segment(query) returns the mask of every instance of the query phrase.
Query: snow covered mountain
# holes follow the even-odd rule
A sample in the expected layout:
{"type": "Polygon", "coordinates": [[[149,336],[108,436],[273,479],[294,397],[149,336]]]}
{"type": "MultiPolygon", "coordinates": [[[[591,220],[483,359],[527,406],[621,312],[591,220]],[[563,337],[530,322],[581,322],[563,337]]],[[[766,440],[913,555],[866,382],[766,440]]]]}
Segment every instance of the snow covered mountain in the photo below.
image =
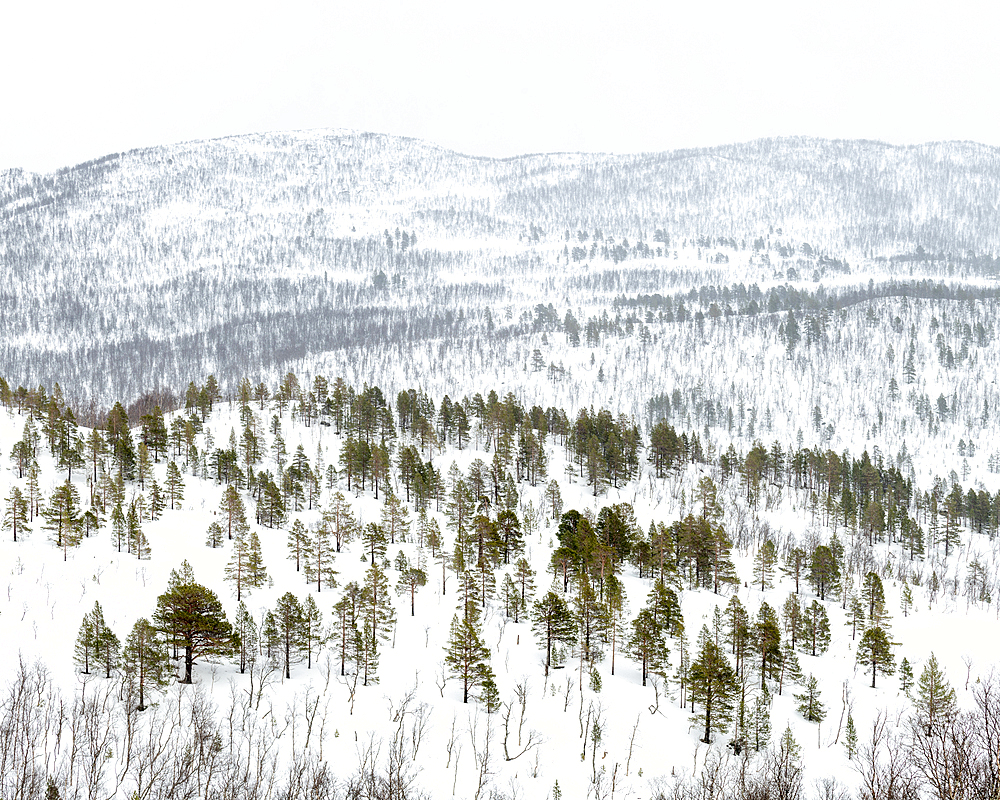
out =
{"type": "Polygon", "coordinates": [[[469,333],[510,318],[551,302],[562,319],[567,308],[594,307],[598,314],[620,295],[668,294],[711,286],[840,283],[903,277],[995,276],[999,228],[1000,151],[967,142],[898,147],[872,142],[783,139],[698,150],[623,156],[580,154],[532,155],[503,160],[467,157],[413,139],[323,130],[299,133],[253,135],[117,153],[46,176],[9,171],[0,178],[0,260],[6,279],[0,298],[6,335],[0,345],[0,373],[17,382],[73,383],[81,406],[131,400],[154,384],[177,390],[213,371],[226,386],[245,374],[278,377],[292,364],[329,351],[356,354],[375,345],[435,340],[469,333]]]}

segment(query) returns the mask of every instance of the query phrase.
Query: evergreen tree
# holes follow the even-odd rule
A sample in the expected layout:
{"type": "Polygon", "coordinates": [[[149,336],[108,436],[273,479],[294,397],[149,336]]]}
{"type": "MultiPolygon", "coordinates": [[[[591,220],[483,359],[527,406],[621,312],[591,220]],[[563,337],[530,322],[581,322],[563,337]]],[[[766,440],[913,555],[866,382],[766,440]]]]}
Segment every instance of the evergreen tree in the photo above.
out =
{"type": "Polygon", "coordinates": [[[239,642],[239,658],[241,674],[245,674],[247,667],[253,665],[256,661],[256,657],[259,644],[259,637],[258,628],[246,605],[241,601],[238,605],[234,623],[234,632],[239,642]]]}
{"type": "Polygon", "coordinates": [[[369,637],[365,644],[366,648],[370,646],[372,654],[376,653],[377,640],[388,641],[393,627],[396,621],[395,610],[390,597],[388,578],[380,564],[376,562],[369,567],[366,573],[362,595],[364,606],[364,625],[369,637]]]}
{"type": "Polygon", "coordinates": [[[763,544],[755,557],[753,574],[755,582],[760,584],[761,592],[773,586],[773,577],[776,563],[778,559],[774,543],[769,538],[763,544]]]}
{"type": "Polygon", "coordinates": [[[737,595],[733,595],[727,605],[724,616],[726,633],[725,642],[731,646],[731,652],[734,656],[736,671],[742,676],[744,672],[745,656],[751,640],[749,616],[737,595]]]}
{"type": "Polygon", "coordinates": [[[927,736],[931,736],[936,727],[953,720],[957,713],[956,693],[940,668],[936,656],[932,653],[920,674],[915,702],[917,720],[927,736]]]}
{"type": "Polygon", "coordinates": [[[795,595],[799,594],[800,590],[800,581],[805,577],[808,565],[808,555],[805,548],[794,546],[789,549],[782,571],[785,575],[793,578],[795,582],[795,595]]]}
{"type": "Polygon", "coordinates": [[[68,480],[55,488],[48,506],[41,512],[46,524],[42,526],[51,532],[51,537],[56,546],[63,550],[64,560],[68,559],[68,548],[77,546],[80,540],[80,500],[76,489],[68,480]]]}
{"type": "Polygon", "coordinates": [[[364,527],[362,534],[365,549],[368,551],[370,564],[374,564],[377,556],[381,559],[385,557],[387,550],[387,541],[385,533],[381,526],[375,523],[370,523],[364,527]]]}
{"type": "Polygon", "coordinates": [[[844,747],[848,758],[853,761],[856,757],[858,752],[858,737],[852,714],[848,714],[845,735],[844,747]]]}
{"type": "Polygon", "coordinates": [[[899,670],[901,687],[902,691],[907,697],[911,697],[910,693],[914,683],[914,676],[912,667],[908,659],[904,657],[901,662],[899,670]]]}
{"type": "Polygon", "coordinates": [[[627,601],[624,587],[618,578],[613,574],[608,577],[603,606],[601,610],[599,622],[602,634],[606,642],[610,645],[611,653],[611,674],[615,675],[615,659],[618,643],[624,638],[626,631],[625,623],[627,612],[627,601]]]}
{"type": "Polygon", "coordinates": [[[158,484],[154,479],[151,482],[149,508],[149,522],[157,521],[161,516],[166,504],[158,484]]]}
{"type": "Polygon", "coordinates": [[[81,624],[76,643],[74,658],[82,673],[89,674],[90,664],[103,667],[109,679],[112,672],[117,666],[120,647],[119,639],[106,624],[100,604],[95,602],[94,608],[86,614],[81,624]]]}
{"type": "Polygon", "coordinates": [[[28,504],[19,488],[13,485],[6,503],[2,529],[12,531],[14,543],[18,541],[19,533],[22,538],[32,529],[28,526],[28,504]]]}
{"type": "Polygon", "coordinates": [[[151,553],[148,541],[142,528],[138,506],[141,494],[136,502],[131,503],[126,518],[126,532],[129,552],[133,554],[140,560],[147,560],[151,557],[151,553]]]}
{"type": "Polygon", "coordinates": [[[131,632],[127,638],[121,654],[123,681],[128,696],[136,703],[135,708],[140,711],[146,708],[146,699],[150,691],[166,687],[170,681],[169,667],[166,649],[158,631],[146,618],[140,618],[134,625],[131,632]]]}
{"type": "Polygon", "coordinates": [[[248,574],[250,554],[250,545],[248,532],[240,530],[233,540],[231,557],[225,568],[225,579],[235,585],[237,602],[241,602],[243,593],[249,594],[248,581],[248,574]]]}
{"type": "Polygon", "coordinates": [[[489,666],[489,651],[482,639],[479,623],[479,611],[474,604],[467,604],[467,614],[461,615],[457,614],[453,616],[445,659],[445,663],[451,675],[460,679],[463,684],[463,703],[468,703],[470,692],[476,688],[481,687],[487,678],[493,678],[489,666]]]}
{"type": "Polygon", "coordinates": [[[128,548],[128,529],[126,516],[121,503],[115,503],[111,513],[112,544],[120,554],[123,544],[128,548]]]}
{"type": "Polygon", "coordinates": [[[725,732],[732,718],[738,686],[735,672],[732,668],[721,649],[717,645],[704,625],[699,636],[698,653],[690,668],[690,691],[692,704],[701,703],[703,710],[701,716],[704,726],[703,742],[710,743],[712,730],[725,732]]]}
{"type": "Polygon", "coordinates": [[[505,573],[500,589],[500,596],[503,602],[505,618],[512,619],[516,622],[516,618],[523,610],[521,606],[520,595],[517,585],[514,581],[509,573],[505,573]]]}
{"type": "Polygon", "coordinates": [[[232,540],[239,532],[248,530],[245,506],[237,488],[230,483],[224,490],[220,507],[220,513],[223,518],[223,527],[226,532],[228,539],[232,540]]]}
{"type": "Polygon", "coordinates": [[[213,521],[208,527],[206,534],[206,545],[212,548],[217,548],[222,546],[225,537],[225,533],[221,525],[217,522],[213,521]]]}
{"type": "MultiPolygon", "coordinates": [[[[401,595],[409,592],[411,602],[411,616],[415,616],[415,597],[416,591],[427,583],[427,576],[425,570],[415,567],[407,566],[405,569],[401,570],[397,585],[397,593],[401,595]]],[[[509,575],[507,579],[509,582],[509,575]]]]}
{"type": "Polygon", "coordinates": [[[913,607],[913,598],[911,589],[909,585],[904,584],[901,594],[901,609],[905,619],[913,607]]]}
{"type": "Polygon", "coordinates": [[[811,655],[816,656],[825,653],[830,644],[831,636],[829,618],[824,606],[814,599],[811,604],[806,608],[804,616],[804,630],[803,643],[811,655]]]}
{"type": "Polygon", "coordinates": [[[167,497],[169,497],[171,510],[173,510],[183,501],[185,485],[180,470],[174,461],[170,461],[167,465],[165,486],[167,497]]]}
{"type": "Polygon", "coordinates": [[[882,628],[875,626],[867,628],[858,645],[857,656],[857,663],[870,666],[872,674],[872,688],[875,687],[877,672],[886,675],[892,674],[895,670],[894,660],[891,649],[892,645],[886,633],[882,628]]]}
{"type": "Polygon", "coordinates": [[[865,608],[869,626],[879,627],[888,632],[890,618],[885,605],[885,596],[881,579],[876,572],[868,572],[865,577],[862,586],[861,598],[865,608]]]}
{"type": "Polygon", "coordinates": [[[397,540],[404,543],[410,528],[410,523],[408,510],[392,492],[387,491],[381,514],[381,526],[384,533],[389,536],[389,544],[395,544],[397,540]]]}
{"type": "Polygon", "coordinates": [[[304,611],[302,605],[293,594],[287,592],[279,598],[275,608],[272,612],[273,629],[268,631],[273,640],[268,642],[269,648],[278,654],[278,660],[286,679],[290,679],[290,665],[301,659],[301,651],[307,648],[304,633],[304,611]]]}
{"type": "Polygon", "coordinates": [[[753,630],[754,647],[760,660],[761,689],[766,688],[765,678],[779,679],[780,675],[781,659],[781,635],[777,617],[773,609],[766,602],[761,604],[753,630]]]}
{"type": "Polygon", "coordinates": [[[311,669],[314,653],[318,653],[327,640],[323,630],[323,615],[312,595],[310,594],[303,605],[302,630],[302,637],[307,656],[307,668],[311,669]]]}
{"type": "Polygon", "coordinates": [[[820,699],[820,693],[818,687],[818,681],[814,675],[810,674],[806,682],[804,693],[794,695],[799,713],[809,722],[820,722],[826,717],[826,711],[820,699]]]}
{"type": "Polygon", "coordinates": [[[782,643],[781,652],[781,662],[778,689],[778,694],[781,695],[785,683],[797,683],[801,681],[803,676],[796,652],[791,646],[790,642],[786,640],[782,643]]]}
{"type": "MultiPolygon", "coordinates": [[[[533,597],[535,588],[534,577],[535,573],[526,559],[521,556],[516,563],[514,573],[516,582],[519,588],[521,603],[521,609],[526,610],[528,609],[533,597]]],[[[516,613],[514,621],[518,621],[516,613]]]]}
{"type": "Polygon", "coordinates": [[[768,746],[770,742],[771,732],[770,712],[771,704],[771,697],[766,688],[757,692],[755,699],[749,727],[749,741],[757,753],[768,746]]]}
{"type": "Polygon", "coordinates": [[[553,650],[560,644],[568,645],[576,641],[577,626],[571,610],[563,599],[555,592],[551,590],[533,604],[533,624],[532,629],[539,641],[545,647],[545,674],[547,675],[553,663],[553,650]]]}
{"type": "Polygon", "coordinates": [[[288,559],[295,561],[296,571],[301,571],[304,561],[307,565],[311,560],[311,552],[312,540],[304,524],[297,516],[293,521],[289,530],[287,542],[288,552],[288,559]]]}
{"type": "Polygon", "coordinates": [[[646,686],[647,678],[651,672],[665,678],[665,674],[668,667],[668,650],[665,643],[663,627],[657,622],[653,610],[646,606],[638,613],[632,624],[632,631],[629,643],[630,648],[642,665],[642,686],[646,686]]]}
{"type": "Polygon", "coordinates": [[[338,491],[331,497],[328,507],[322,514],[322,518],[335,542],[335,549],[339,554],[343,545],[350,542],[357,534],[357,523],[351,511],[350,505],[344,495],[338,491]]]}
{"type": "Polygon", "coordinates": [[[866,622],[865,605],[861,599],[852,593],[848,600],[846,625],[851,628],[852,634],[852,641],[856,639],[857,634],[864,631],[866,622]]]}
{"type": "Polygon", "coordinates": [[[167,591],[159,596],[153,621],[158,630],[162,631],[175,646],[184,650],[184,676],[181,683],[192,684],[192,669],[195,659],[202,657],[231,656],[237,651],[239,643],[214,591],[194,582],[189,566],[185,574],[174,574],[167,591]]]}
{"type": "Polygon", "coordinates": [[[267,572],[263,562],[261,545],[256,531],[251,531],[249,535],[246,570],[246,586],[256,588],[263,588],[268,582],[267,572]]]}
{"type": "Polygon", "coordinates": [[[839,562],[830,546],[820,545],[814,549],[810,562],[808,579],[811,586],[820,596],[820,600],[825,600],[827,594],[836,592],[839,587],[840,575],[839,562]]]}
{"type": "Polygon", "coordinates": [[[342,597],[334,606],[334,612],[336,616],[336,624],[334,638],[338,640],[341,660],[341,675],[346,675],[346,666],[348,662],[357,663],[358,656],[361,646],[361,633],[358,626],[362,611],[363,591],[357,583],[352,581],[345,586],[342,597]]]}

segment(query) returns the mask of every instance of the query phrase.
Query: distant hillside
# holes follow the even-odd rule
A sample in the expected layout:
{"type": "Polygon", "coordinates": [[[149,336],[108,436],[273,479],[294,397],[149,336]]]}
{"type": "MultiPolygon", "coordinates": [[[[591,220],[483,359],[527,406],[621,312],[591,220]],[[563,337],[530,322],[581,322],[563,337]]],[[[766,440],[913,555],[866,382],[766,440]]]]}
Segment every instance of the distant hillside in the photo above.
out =
{"type": "MultiPolygon", "coordinates": [[[[639,155],[557,154],[491,159],[468,157],[414,139],[336,131],[252,135],[118,153],[43,176],[14,170],[0,174],[0,264],[6,279],[0,293],[0,314],[6,334],[0,344],[0,373],[30,381],[62,380],[90,387],[94,397],[129,396],[159,381],[175,385],[213,370],[229,375],[272,368],[319,351],[380,341],[442,335],[445,314],[468,320],[478,310],[594,302],[593,294],[652,293],[715,284],[823,277],[858,259],[900,257],[924,260],[923,272],[948,275],[957,262],[966,273],[993,275],[1000,242],[1000,149],[964,142],[898,148],[880,143],[799,139],[765,140],[716,148],[639,155]]],[[[887,274],[903,271],[888,260],[887,274]]]]}

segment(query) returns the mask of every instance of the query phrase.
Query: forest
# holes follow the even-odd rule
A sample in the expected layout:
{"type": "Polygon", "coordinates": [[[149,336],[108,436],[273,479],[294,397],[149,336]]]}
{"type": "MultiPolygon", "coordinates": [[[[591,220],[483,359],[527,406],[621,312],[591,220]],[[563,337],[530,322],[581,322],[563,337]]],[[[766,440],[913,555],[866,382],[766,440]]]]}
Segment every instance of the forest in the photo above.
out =
{"type": "Polygon", "coordinates": [[[340,132],[245,136],[116,154],[49,175],[0,174],[0,259],[10,280],[0,292],[0,447],[3,451],[0,636],[15,645],[0,670],[0,798],[569,798],[995,799],[1000,791],[997,663],[1000,416],[995,149],[957,142],[899,149],[877,143],[791,139],[643,156],[559,154],[498,160],[468,158],[412,139],[340,132]]]}

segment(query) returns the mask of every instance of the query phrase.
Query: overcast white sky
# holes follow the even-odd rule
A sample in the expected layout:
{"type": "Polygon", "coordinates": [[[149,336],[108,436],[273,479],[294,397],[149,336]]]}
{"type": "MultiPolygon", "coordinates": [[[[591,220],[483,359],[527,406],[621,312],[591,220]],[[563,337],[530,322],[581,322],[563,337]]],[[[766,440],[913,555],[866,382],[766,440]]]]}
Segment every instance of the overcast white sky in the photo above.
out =
{"type": "Polygon", "coordinates": [[[445,0],[321,0],[262,4],[224,0],[174,0],[168,3],[62,0],[9,0],[0,10],[0,169],[17,165],[43,171],[134,147],[257,131],[336,127],[405,134],[480,156],[573,150],[628,152],[711,145],[780,134],[879,139],[899,144],[961,138],[1000,146],[1000,11],[996,0],[940,3],[877,0],[722,2],[718,0],[625,0],[601,4],[514,0],[491,4],[445,0]]]}

